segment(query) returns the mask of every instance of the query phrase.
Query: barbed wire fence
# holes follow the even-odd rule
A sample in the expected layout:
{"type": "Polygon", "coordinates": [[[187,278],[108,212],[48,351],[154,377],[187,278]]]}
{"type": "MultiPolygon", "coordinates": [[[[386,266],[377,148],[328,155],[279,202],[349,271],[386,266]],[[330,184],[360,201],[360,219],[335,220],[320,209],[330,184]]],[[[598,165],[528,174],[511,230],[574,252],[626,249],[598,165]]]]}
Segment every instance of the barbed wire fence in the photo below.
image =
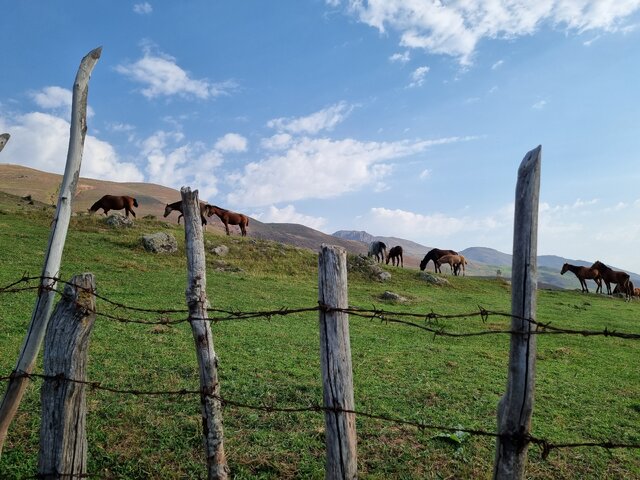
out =
{"type": "MultiPolygon", "coordinates": [[[[122,324],[175,326],[197,320],[202,320],[212,323],[250,321],[270,321],[275,317],[281,317],[320,312],[338,312],[387,325],[393,324],[416,329],[426,335],[459,338],[492,335],[506,335],[519,334],[509,329],[495,328],[464,332],[452,331],[447,328],[447,322],[474,319],[485,325],[492,316],[510,320],[514,315],[505,312],[489,310],[479,306],[477,310],[454,314],[443,314],[432,311],[423,313],[407,312],[377,308],[361,308],[357,307],[339,308],[319,305],[250,311],[213,308],[208,310],[213,314],[203,318],[190,317],[187,309],[148,308],[128,305],[97,293],[92,289],[83,287],[58,277],[24,276],[0,289],[0,295],[18,294],[46,288],[62,296],[61,288],[41,285],[58,285],[73,286],[93,296],[120,313],[100,312],[97,308],[88,310],[86,306],[76,303],[76,307],[80,308],[102,320],[122,324]],[[140,314],[150,315],[155,318],[139,318],[140,314]]],[[[499,432],[480,429],[428,423],[369,411],[326,406],[320,403],[311,403],[302,405],[252,404],[222,395],[215,395],[201,389],[177,389],[171,390],[122,388],[94,380],[82,380],[68,377],[63,374],[52,375],[14,371],[0,377],[0,383],[18,378],[51,381],[56,384],[71,383],[86,386],[90,392],[101,391],[120,395],[165,397],[198,396],[204,395],[219,401],[223,408],[234,408],[273,413],[342,413],[414,428],[421,431],[429,430],[452,433],[461,432],[481,437],[500,438],[499,432]]],[[[640,449],[640,443],[623,442],[610,439],[598,441],[562,442],[525,433],[517,440],[539,446],[543,460],[554,450],[579,448],[626,449],[640,449]]],[[[640,333],[618,331],[605,328],[600,330],[563,328],[528,318],[520,318],[535,326],[534,335],[574,335],[586,337],[611,337],[631,341],[640,340],[640,333]]],[[[96,478],[100,475],[83,474],[63,475],[64,478],[96,478]]]]}

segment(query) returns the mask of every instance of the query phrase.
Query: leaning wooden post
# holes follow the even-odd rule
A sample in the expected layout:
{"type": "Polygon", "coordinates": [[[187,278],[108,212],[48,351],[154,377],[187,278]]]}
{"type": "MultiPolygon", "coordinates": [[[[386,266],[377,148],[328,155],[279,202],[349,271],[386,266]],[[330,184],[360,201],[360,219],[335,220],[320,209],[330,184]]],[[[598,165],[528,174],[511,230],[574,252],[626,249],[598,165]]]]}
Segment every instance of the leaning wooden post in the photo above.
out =
{"type": "MultiPolygon", "coordinates": [[[[46,378],[41,389],[42,414],[40,436],[40,445],[38,465],[38,478],[47,479],[56,479],[69,476],[82,476],[87,474],[87,457],[85,384],[53,378],[46,378]]],[[[64,288],[64,292],[51,317],[44,343],[44,374],[48,377],[60,376],[66,379],[86,381],[86,368],[90,335],[95,321],[95,285],[94,276],[90,273],[74,276],[64,288]]]]}
{"type": "Polygon", "coordinates": [[[357,479],[357,463],[355,413],[344,412],[354,410],[353,377],[349,333],[348,314],[331,309],[343,309],[348,307],[346,251],[340,247],[322,244],[319,256],[319,303],[322,308],[319,313],[320,351],[325,413],[325,437],[327,453],[325,479],[357,479]]]}
{"type": "MultiPolygon", "coordinates": [[[[88,83],[91,73],[101,54],[101,47],[89,52],[82,60],[74,84],[72,102],[72,113],[69,146],[66,165],[50,236],[38,295],[27,334],[22,347],[14,372],[18,374],[23,373],[31,373],[43,340],[52,308],[56,283],[53,279],[59,272],[63,250],[71,214],[71,204],[75,194],[82,158],[84,142],[87,128],[86,117],[88,90],[88,83]]],[[[18,376],[10,380],[0,408],[0,455],[2,450],[9,426],[16,413],[27,385],[27,377],[18,376]]]]}
{"type": "Polygon", "coordinates": [[[0,135],[0,152],[1,152],[10,138],[10,134],[8,133],[4,133],[0,135]]]}
{"type": "Polygon", "coordinates": [[[511,331],[510,352],[507,389],[498,406],[498,437],[496,443],[496,457],[494,469],[494,479],[524,479],[530,430],[534,399],[536,345],[536,335],[531,333],[537,327],[526,319],[535,320],[536,313],[537,265],[537,235],[541,156],[541,145],[527,153],[519,168],[515,204],[512,273],[512,310],[511,331]]]}
{"type": "Polygon", "coordinates": [[[222,407],[220,399],[220,389],[217,370],[217,359],[214,348],[210,325],[207,319],[206,268],[203,234],[197,190],[192,192],[189,187],[183,187],[181,191],[185,230],[185,236],[188,276],[187,280],[186,299],[188,305],[190,322],[196,346],[200,378],[202,423],[209,479],[227,479],[229,471],[224,450],[223,435],[222,407]]]}

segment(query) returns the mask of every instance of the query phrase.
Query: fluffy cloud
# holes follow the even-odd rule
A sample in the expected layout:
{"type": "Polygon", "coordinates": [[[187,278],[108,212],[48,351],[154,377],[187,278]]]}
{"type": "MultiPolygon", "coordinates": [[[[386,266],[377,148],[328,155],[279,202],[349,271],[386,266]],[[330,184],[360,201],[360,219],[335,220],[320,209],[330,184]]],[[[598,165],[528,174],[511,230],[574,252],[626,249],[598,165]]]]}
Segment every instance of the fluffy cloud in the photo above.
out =
{"type": "Polygon", "coordinates": [[[323,130],[331,130],[339,123],[343,121],[352,111],[354,107],[342,102],[336,104],[305,117],[293,118],[281,118],[270,120],[267,124],[268,127],[273,128],[281,132],[286,132],[296,134],[315,134],[323,130]]]}
{"type": "MultiPolygon", "coordinates": [[[[49,114],[38,112],[32,112],[12,118],[0,118],[0,129],[11,132],[12,138],[3,152],[3,161],[27,166],[37,169],[62,174],[65,168],[69,143],[70,123],[63,119],[49,114]]],[[[134,164],[120,161],[115,150],[110,144],[87,134],[85,141],[81,175],[87,177],[115,181],[141,181],[145,178],[138,168],[134,164]]]]}
{"type": "MultiPolygon", "coordinates": [[[[242,171],[229,176],[228,181],[234,185],[234,191],[228,195],[228,201],[233,204],[245,206],[262,206],[282,202],[288,202],[311,198],[330,198],[371,185],[377,190],[385,189],[383,180],[393,171],[389,161],[421,152],[434,145],[450,143],[467,140],[472,138],[452,137],[425,141],[363,142],[352,139],[334,140],[326,138],[289,137],[287,142],[281,142],[282,149],[275,152],[263,160],[247,164],[242,171]]],[[[274,147],[278,142],[272,142],[269,146],[274,147]]]]}
{"type": "Polygon", "coordinates": [[[183,143],[183,135],[177,132],[158,131],[144,140],[141,144],[141,156],[146,160],[146,171],[149,182],[157,183],[179,189],[185,185],[199,190],[199,199],[206,200],[218,194],[216,170],[223,162],[223,158],[220,152],[214,149],[207,149],[204,144],[197,142],[189,142],[183,143]]]}
{"type": "Polygon", "coordinates": [[[389,59],[391,62],[395,62],[403,64],[407,63],[410,59],[410,53],[408,50],[401,53],[396,53],[390,56],[389,59]]]}
{"type": "Polygon", "coordinates": [[[241,135],[234,133],[228,133],[222,137],[216,142],[215,147],[218,151],[223,152],[243,152],[247,150],[247,139],[241,135]]]}
{"type": "MultiPolygon", "coordinates": [[[[527,0],[512,0],[508,1],[480,0],[476,1],[454,0],[450,2],[430,1],[382,0],[345,0],[349,10],[362,22],[384,32],[389,28],[400,32],[400,45],[404,47],[423,49],[429,52],[457,57],[462,64],[469,64],[477,44],[484,38],[508,38],[531,34],[544,23],[562,29],[581,33],[592,30],[623,31],[627,28],[624,24],[625,19],[640,7],[640,0],[546,0],[539,2],[531,2],[527,0]]],[[[334,6],[338,1],[332,0],[334,6]]]]}
{"type": "Polygon", "coordinates": [[[150,3],[146,2],[142,3],[136,4],[134,4],[133,11],[138,14],[143,15],[147,15],[152,13],[153,9],[150,3]]]}
{"type": "Polygon", "coordinates": [[[430,68],[426,66],[422,66],[415,69],[412,73],[411,78],[411,82],[409,85],[410,88],[415,87],[419,87],[423,85],[426,74],[429,72],[430,68]]]}
{"type": "Polygon", "coordinates": [[[116,70],[133,81],[144,85],[141,91],[144,96],[148,98],[177,95],[187,98],[207,99],[228,94],[238,86],[232,81],[226,81],[222,83],[213,83],[205,79],[194,79],[176,63],[176,59],[166,54],[161,53],[155,54],[151,52],[151,48],[146,47],[142,58],[133,63],[117,66],[116,70]]]}
{"type": "Polygon", "coordinates": [[[265,212],[252,214],[251,216],[263,222],[276,223],[292,223],[301,224],[320,231],[326,225],[327,221],[324,217],[315,217],[302,214],[296,211],[294,205],[288,205],[280,209],[274,206],[270,206],[265,212]]]}

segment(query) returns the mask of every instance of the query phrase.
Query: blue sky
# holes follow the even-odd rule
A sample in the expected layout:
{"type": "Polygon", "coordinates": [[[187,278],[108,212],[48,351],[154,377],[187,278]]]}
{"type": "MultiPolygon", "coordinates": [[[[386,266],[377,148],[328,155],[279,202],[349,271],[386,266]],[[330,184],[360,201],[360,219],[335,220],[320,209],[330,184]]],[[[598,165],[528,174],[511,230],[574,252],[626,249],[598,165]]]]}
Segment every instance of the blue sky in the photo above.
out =
{"type": "Polygon", "coordinates": [[[640,273],[640,168],[640,0],[447,1],[392,0],[166,1],[21,1],[3,1],[0,36],[3,52],[0,80],[0,131],[13,135],[0,156],[0,161],[61,173],[66,159],[72,83],[82,56],[101,45],[103,54],[94,70],[89,87],[89,126],[81,175],[106,180],[152,182],[176,188],[187,185],[200,191],[200,198],[265,221],[301,223],[328,233],[341,229],[365,230],[374,235],[395,236],[442,248],[491,247],[510,254],[512,248],[514,195],[517,169],[525,153],[541,143],[543,155],[538,253],[606,263],[640,273]]]}

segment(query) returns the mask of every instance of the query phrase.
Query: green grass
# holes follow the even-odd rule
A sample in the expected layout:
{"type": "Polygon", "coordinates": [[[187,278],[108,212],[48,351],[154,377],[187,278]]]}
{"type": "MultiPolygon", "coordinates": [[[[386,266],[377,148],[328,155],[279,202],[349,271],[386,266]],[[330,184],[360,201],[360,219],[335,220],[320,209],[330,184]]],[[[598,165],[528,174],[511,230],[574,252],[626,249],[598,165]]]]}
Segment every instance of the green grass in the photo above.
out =
{"type": "MultiPolygon", "coordinates": [[[[411,327],[351,316],[350,327],[356,409],[415,422],[495,431],[497,402],[505,390],[509,339],[506,335],[459,338],[438,337],[411,327]]],[[[637,340],[545,334],[538,338],[536,393],[532,434],[557,443],[605,440],[640,444],[640,344],[637,340]]],[[[89,472],[108,478],[206,478],[198,398],[191,396],[149,397],[90,391],[88,397],[89,472]]],[[[60,274],[65,279],[86,271],[94,272],[100,294],[125,305],[154,309],[185,309],[186,268],[183,228],[150,219],[138,220],[132,229],[111,230],[97,217],[73,217],[60,274]],[[146,254],[139,241],[143,234],[163,230],[174,234],[179,241],[179,253],[168,255],[146,254]]],[[[311,313],[212,324],[223,396],[242,403],[291,407],[315,404],[322,400],[317,314],[311,313]]],[[[231,250],[225,258],[207,254],[207,291],[212,307],[245,311],[316,306],[317,302],[317,254],[275,243],[206,233],[207,250],[224,243],[231,250]]],[[[146,390],[198,389],[198,374],[192,334],[188,323],[169,327],[121,323],[98,316],[91,339],[88,379],[113,387],[146,390]]],[[[474,435],[457,443],[441,432],[358,417],[358,469],[360,478],[489,478],[493,467],[494,440],[474,435]]],[[[233,478],[324,478],[324,420],[322,414],[265,412],[229,407],[224,409],[225,447],[233,478]]],[[[393,275],[387,283],[372,281],[366,274],[354,270],[349,277],[349,303],[353,306],[406,312],[454,314],[479,310],[510,311],[510,289],[504,281],[446,276],[451,286],[435,287],[420,280],[417,270],[383,267],[393,275]],[[383,302],[379,296],[387,289],[409,299],[403,303],[383,302]]],[[[51,208],[26,206],[12,197],[0,196],[0,287],[21,278],[22,274],[39,275],[49,234],[51,208]]],[[[539,291],[537,320],[565,328],[639,332],[640,303],[571,291],[539,291]]],[[[544,461],[538,448],[530,447],[527,478],[640,479],[640,450],[557,449],[544,461]]],[[[40,404],[38,380],[30,384],[0,459],[0,478],[26,478],[37,473],[40,404]]],[[[0,294],[0,376],[12,371],[31,315],[36,293],[0,294]]],[[[506,318],[490,316],[484,324],[479,318],[440,321],[448,330],[462,332],[509,327],[506,318]]],[[[158,315],[125,311],[98,300],[98,311],[138,319],[156,319],[158,315]]]]}

